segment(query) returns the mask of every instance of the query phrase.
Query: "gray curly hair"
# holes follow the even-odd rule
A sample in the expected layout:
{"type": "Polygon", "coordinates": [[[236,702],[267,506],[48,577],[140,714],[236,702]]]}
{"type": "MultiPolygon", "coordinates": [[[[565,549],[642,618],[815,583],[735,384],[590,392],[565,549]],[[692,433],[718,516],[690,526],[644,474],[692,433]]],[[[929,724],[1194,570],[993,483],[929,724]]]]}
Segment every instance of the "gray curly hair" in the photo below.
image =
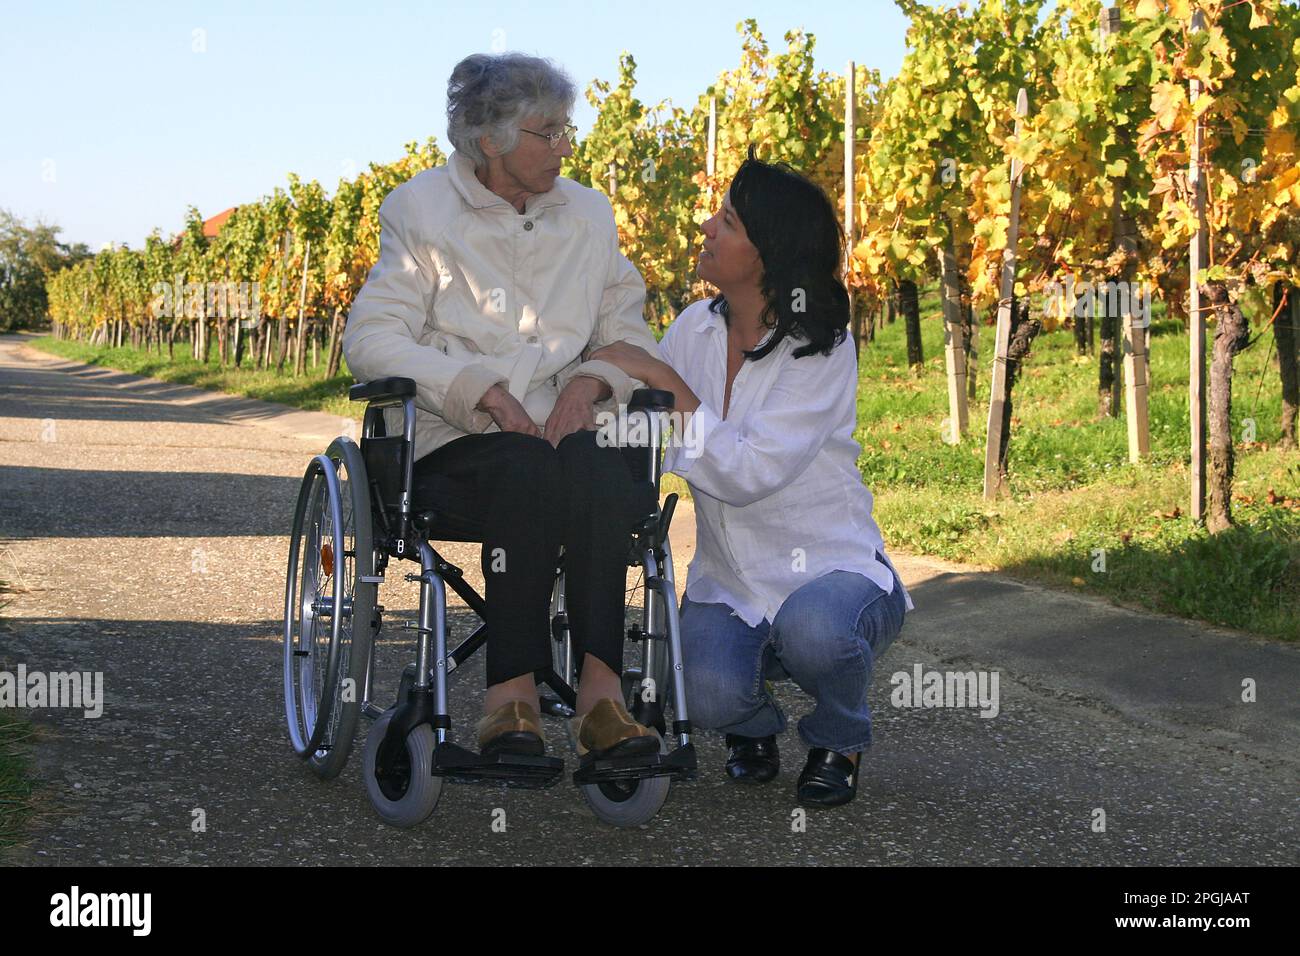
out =
{"type": "Polygon", "coordinates": [[[474,54],[465,58],[455,66],[448,83],[447,103],[448,137],[453,146],[470,157],[478,169],[487,164],[487,158],[479,145],[479,137],[486,135],[505,153],[516,148],[519,136],[518,124],[526,115],[535,114],[556,123],[568,120],[576,100],[577,88],[565,72],[548,60],[516,53],[505,53],[500,55],[474,54]]]}

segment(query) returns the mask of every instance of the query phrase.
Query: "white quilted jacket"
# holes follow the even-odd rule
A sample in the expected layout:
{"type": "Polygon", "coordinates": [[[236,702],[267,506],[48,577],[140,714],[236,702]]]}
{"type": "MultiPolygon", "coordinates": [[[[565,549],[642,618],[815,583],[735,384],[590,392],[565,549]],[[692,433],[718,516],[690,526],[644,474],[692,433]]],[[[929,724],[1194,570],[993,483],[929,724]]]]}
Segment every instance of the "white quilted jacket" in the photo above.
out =
{"type": "Polygon", "coordinates": [[[619,251],[612,208],[604,195],[560,176],[551,191],[528,198],[523,215],[477,180],[470,159],[454,151],[446,165],[424,171],[392,191],[380,206],[381,252],[349,314],[342,343],[347,362],[357,382],[398,375],[417,381],[416,458],[464,434],[497,430],[489,415],[474,408],[493,384],[505,385],[539,425],[544,424],[562,387],[575,375],[588,375],[609,383],[614,394],[604,407],[626,402],[641,384],[607,362],[582,361],[588,351],[621,339],[656,353],[658,347],[642,316],[646,286],[637,270],[619,251]]]}

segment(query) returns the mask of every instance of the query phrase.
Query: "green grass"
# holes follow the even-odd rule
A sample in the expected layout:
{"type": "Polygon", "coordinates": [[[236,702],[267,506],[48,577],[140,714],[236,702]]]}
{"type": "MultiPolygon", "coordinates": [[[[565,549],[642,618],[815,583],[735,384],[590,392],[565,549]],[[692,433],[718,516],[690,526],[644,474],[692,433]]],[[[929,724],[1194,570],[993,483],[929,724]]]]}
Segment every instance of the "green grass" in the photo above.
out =
{"type": "MultiPolygon", "coordinates": [[[[1130,465],[1124,418],[1097,419],[1097,359],[1075,355],[1072,333],[1064,328],[1038,338],[1015,387],[1009,465],[1012,497],[989,503],[982,498],[983,452],[994,328],[981,324],[976,399],[970,404],[969,433],[958,446],[944,443],[940,431],[948,413],[938,289],[924,289],[921,302],[924,367],[908,370],[903,321],[887,324],[861,352],[857,436],[863,447],[859,465],[876,501],[875,514],[889,547],[1000,570],[1024,578],[1106,596],[1116,601],[1290,640],[1300,639],[1300,511],[1266,503],[1270,489],[1284,498],[1300,498],[1300,452],[1276,448],[1280,432],[1280,386],[1276,370],[1266,361],[1271,333],[1236,358],[1233,432],[1240,440],[1246,417],[1255,419],[1256,443],[1237,446],[1235,492],[1254,502],[1234,502],[1235,529],[1213,536],[1190,522],[1188,466],[1188,342],[1179,322],[1165,320],[1162,303],[1155,302],[1151,338],[1150,459],[1130,465]]],[[[328,382],[318,373],[301,380],[248,369],[222,371],[193,362],[180,346],[177,365],[129,349],[107,350],[44,339],[33,343],[64,356],[166,379],[356,417],[343,395],[350,380],[346,372],[328,382]]],[[[1262,299],[1244,303],[1252,321],[1264,314],[1262,299]]],[[[685,483],[666,475],[664,490],[685,493],[685,483]]]]}
{"type": "Polygon", "coordinates": [[[353,380],[344,363],[338,375],[327,379],[323,362],[315,369],[308,367],[304,376],[295,378],[291,371],[284,373],[253,368],[251,355],[246,354],[241,367],[220,368],[214,358],[208,363],[197,362],[191,357],[188,343],[176,343],[174,363],[169,360],[165,351],[162,355],[125,346],[121,348],[93,347],[79,342],[46,336],[28,340],[32,346],[74,361],[105,366],[170,382],[220,391],[360,420],[364,409],[348,400],[346,392],[353,380]]]}
{"type": "Polygon", "coordinates": [[[1270,334],[1236,359],[1232,432],[1240,439],[1247,416],[1256,422],[1256,443],[1237,445],[1234,493],[1254,502],[1234,502],[1235,529],[1211,536],[1189,519],[1188,431],[1188,339],[1177,321],[1166,321],[1157,302],[1151,334],[1150,459],[1129,464],[1125,420],[1097,418],[1097,360],[1077,357],[1069,329],[1039,336],[1013,393],[1013,424],[1009,460],[1010,498],[989,502],[982,497],[984,449],[994,328],[981,325],[977,400],[970,405],[970,434],[956,447],[941,441],[941,426],[948,413],[941,324],[934,295],[923,301],[924,368],[908,370],[902,321],[886,326],[872,346],[862,348],[858,438],[864,447],[859,466],[876,499],[875,515],[887,542],[901,549],[994,568],[1027,579],[1098,594],[1126,603],[1290,640],[1300,639],[1300,510],[1266,503],[1270,488],[1283,498],[1300,498],[1300,451],[1279,449],[1281,390],[1276,369],[1265,362],[1270,334]]]}
{"type": "Polygon", "coordinates": [[[31,724],[14,716],[7,711],[0,710],[0,850],[13,845],[21,839],[28,818],[34,810],[32,799],[34,785],[30,775],[30,758],[27,751],[27,743],[33,732],[31,724]]]}

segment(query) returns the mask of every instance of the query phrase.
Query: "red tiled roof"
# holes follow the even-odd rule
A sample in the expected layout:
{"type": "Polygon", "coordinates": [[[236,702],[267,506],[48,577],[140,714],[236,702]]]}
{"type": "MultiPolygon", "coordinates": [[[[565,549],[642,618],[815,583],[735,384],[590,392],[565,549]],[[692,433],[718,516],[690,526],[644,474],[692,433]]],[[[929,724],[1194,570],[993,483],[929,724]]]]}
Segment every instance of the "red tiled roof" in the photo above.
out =
{"type": "Polygon", "coordinates": [[[204,221],[203,226],[203,233],[206,238],[215,238],[218,234],[221,228],[233,213],[236,207],[232,207],[204,221]]]}

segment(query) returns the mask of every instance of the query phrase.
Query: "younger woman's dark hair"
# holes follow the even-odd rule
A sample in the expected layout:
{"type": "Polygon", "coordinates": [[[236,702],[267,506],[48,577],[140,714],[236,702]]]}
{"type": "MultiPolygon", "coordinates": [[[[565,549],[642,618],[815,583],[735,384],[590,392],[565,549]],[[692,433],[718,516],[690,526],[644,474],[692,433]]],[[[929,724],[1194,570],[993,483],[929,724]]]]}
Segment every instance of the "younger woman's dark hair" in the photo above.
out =
{"type": "MultiPolygon", "coordinates": [[[[753,144],[730,185],[730,201],[745,228],[749,241],[756,247],[763,267],[762,292],[767,304],[760,319],[767,328],[776,330],[760,348],[744,352],[747,360],[763,359],[788,335],[807,343],[794,350],[795,359],[817,353],[828,355],[845,338],[850,316],[848,292],[840,278],[843,235],[832,203],[821,188],[785,163],[770,164],[757,159],[753,144]]],[[[722,315],[729,326],[729,304],[721,292],[710,303],[711,310],[722,315]]]]}

